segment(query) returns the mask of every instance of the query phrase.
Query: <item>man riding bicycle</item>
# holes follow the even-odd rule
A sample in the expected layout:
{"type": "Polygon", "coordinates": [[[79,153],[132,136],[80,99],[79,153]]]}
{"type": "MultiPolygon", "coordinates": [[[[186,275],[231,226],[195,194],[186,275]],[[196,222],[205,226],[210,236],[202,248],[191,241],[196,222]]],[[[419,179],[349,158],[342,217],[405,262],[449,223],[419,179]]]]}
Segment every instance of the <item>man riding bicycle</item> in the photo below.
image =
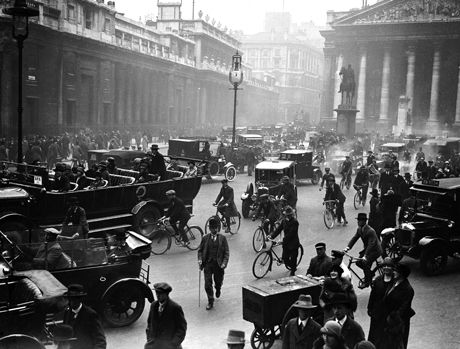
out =
{"type": "Polygon", "coordinates": [[[262,214],[264,219],[263,228],[266,234],[273,231],[274,227],[278,214],[276,206],[274,202],[270,199],[269,194],[263,194],[259,196],[260,200],[260,203],[257,211],[252,218],[253,221],[262,214]]]}
{"type": "Polygon", "coordinates": [[[342,176],[342,181],[345,182],[348,190],[351,182],[352,166],[352,162],[349,155],[347,155],[346,158],[342,164],[340,173],[342,176]]]}
{"type": "Polygon", "coordinates": [[[169,217],[169,221],[175,232],[181,236],[184,246],[188,246],[190,243],[184,229],[191,217],[190,214],[186,208],[184,203],[181,199],[176,197],[176,192],[173,190],[169,190],[165,193],[170,203],[168,210],[165,217],[169,217]],[[177,227],[177,222],[180,224],[177,227]]]}
{"type": "Polygon", "coordinates": [[[226,179],[221,180],[222,186],[220,191],[213,205],[217,207],[218,211],[225,217],[226,225],[226,232],[230,232],[230,217],[237,216],[238,214],[234,200],[234,193],[233,189],[228,184],[228,180],[226,179]]]}
{"type": "Polygon", "coordinates": [[[353,187],[358,191],[358,190],[362,189],[361,197],[363,206],[365,205],[368,190],[369,180],[369,172],[365,166],[361,166],[355,178],[353,187]]]}
{"type": "Polygon", "coordinates": [[[290,182],[290,178],[288,176],[284,176],[281,182],[282,182],[277,195],[277,198],[284,198],[289,206],[293,207],[294,208],[296,207],[297,199],[297,194],[294,185],[290,182]]]}
{"type": "Polygon", "coordinates": [[[338,223],[342,223],[341,222],[343,218],[343,225],[349,224],[348,223],[345,216],[344,209],[344,202],[347,200],[341,189],[339,185],[335,183],[335,178],[329,178],[328,181],[325,198],[324,199],[326,202],[331,200],[336,201],[336,212],[338,223]]]}
{"type": "Polygon", "coordinates": [[[323,176],[322,175],[322,179],[319,190],[321,191],[325,183],[327,187],[327,184],[329,178],[334,178],[335,181],[335,176],[334,174],[330,172],[330,168],[329,167],[325,167],[325,172],[323,176]]]}
{"type": "Polygon", "coordinates": [[[298,233],[298,228],[299,224],[297,220],[294,216],[294,210],[291,206],[286,206],[283,213],[285,217],[284,218],[281,223],[276,230],[267,237],[268,240],[272,240],[276,238],[284,230],[284,236],[282,244],[283,247],[282,258],[285,264],[290,270],[290,275],[294,276],[296,271],[297,263],[298,251],[300,243],[298,233]]]}

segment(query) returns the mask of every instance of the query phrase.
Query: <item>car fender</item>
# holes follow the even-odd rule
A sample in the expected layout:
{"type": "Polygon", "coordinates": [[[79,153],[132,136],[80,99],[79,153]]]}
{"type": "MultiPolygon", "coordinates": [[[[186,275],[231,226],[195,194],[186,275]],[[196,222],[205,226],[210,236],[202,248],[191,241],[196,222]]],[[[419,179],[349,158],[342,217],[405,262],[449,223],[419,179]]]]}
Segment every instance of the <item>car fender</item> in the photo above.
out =
{"type": "Polygon", "coordinates": [[[381,235],[383,237],[395,235],[396,228],[386,228],[382,230],[381,235]]]}
{"type": "Polygon", "coordinates": [[[224,166],[224,168],[234,167],[234,164],[231,162],[227,162],[224,166]]]}
{"type": "Polygon", "coordinates": [[[152,291],[148,286],[148,285],[143,282],[139,279],[135,278],[124,278],[119,280],[118,280],[112,284],[106,289],[101,298],[101,300],[104,299],[109,292],[117,286],[121,284],[128,284],[131,286],[129,287],[134,287],[139,286],[144,294],[145,298],[147,298],[150,303],[154,301],[154,296],[152,291]]]}
{"type": "Polygon", "coordinates": [[[148,205],[152,205],[154,206],[161,211],[159,203],[155,200],[143,200],[138,203],[131,209],[131,213],[134,215],[136,215],[144,206],[148,205]]]}
{"type": "Polygon", "coordinates": [[[448,246],[448,242],[444,239],[428,236],[421,238],[418,245],[424,248],[425,248],[434,244],[435,244],[439,245],[443,247],[447,247],[448,246]]]}
{"type": "Polygon", "coordinates": [[[24,222],[26,226],[29,226],[29,219],[25,216],[19,213],[13,212],[2,212],[4,213],[0,214],[0,223],[2,223],[6,221],[9,221],[14,220],[24,222]]]}

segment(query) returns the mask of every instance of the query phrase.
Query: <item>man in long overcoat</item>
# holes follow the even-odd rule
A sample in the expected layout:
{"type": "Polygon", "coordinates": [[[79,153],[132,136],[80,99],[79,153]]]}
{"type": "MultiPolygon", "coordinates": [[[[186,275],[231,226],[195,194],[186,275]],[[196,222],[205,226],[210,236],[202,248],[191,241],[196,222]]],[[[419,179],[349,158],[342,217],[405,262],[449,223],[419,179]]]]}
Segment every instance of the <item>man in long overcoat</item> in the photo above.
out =
{"type": "Polygon", "coordinates": [[[172,290],[171,286],[164,282],[154,284],[154,289],[158,299],[152,303],[149,312],[146,332],[147,342],[144,347],[146,349],[182,349],[181,343],[185,340],[187,328],[187,323],[181,306],[169,298],[169,294],[172,290]]]}
{"type": "Polygon", "coordinates": [[[226,230],[229,231],[230,229],[230,217],[238,216],[238,212],[234,200],[234,193],[233,188],[228,185],[228,180],[226,179],[221,180],[222,186],[220,191],[214,203],[218,208],[219,212],[225,217],[226,225],[226,230]]]}

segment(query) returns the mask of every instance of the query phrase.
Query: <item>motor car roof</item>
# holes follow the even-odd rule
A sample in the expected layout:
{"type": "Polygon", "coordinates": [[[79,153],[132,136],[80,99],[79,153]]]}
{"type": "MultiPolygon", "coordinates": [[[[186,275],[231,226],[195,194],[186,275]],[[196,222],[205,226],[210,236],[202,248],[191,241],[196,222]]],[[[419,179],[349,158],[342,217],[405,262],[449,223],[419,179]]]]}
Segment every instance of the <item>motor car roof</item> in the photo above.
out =
{"type": "Polygon", "coordinates": [[[448,142],[449,143],[460,142],[460,138],[458,137],[450,137],[446,138],[435,138],[426,140],[423,144],[424,145],[429,145],[446,146],[448,142]]]}
{"type": "Polygon", "coordinates": [[[447,178],[427,181],[420,183],[418,182],[413,185],[412,189],[416,190],[419,189],[429,189],[438,188],[442,190],[453,190],[460,189],[460,178],[456,177],[452,178],[447,178]]]}
{"type": "Polygon", "coordinates": [[[258,134],[242,134],[238,135],[238,136],[249,139],[251,138],[258,139],[263,139],[263,136],[258,134]]]}
{"type": "Polygon", "coordinates": [[[280,153],[283,154],[293,154],[295,155],[308,153],[312,153],[313,152],[309,150],[297,149],[289,149],[284,151],[280,153]]]}
{"type": "Polygon", "coordinates": [[[118,157],[121,159],[133,158],[142,157],[146,155],[147,154],[143,151],[135,150],[111,150],[109,151],[102,156],[107,157],[118,157]]]}
{"type": "Polygon", "coordinates": [[[256,169],[263,170],[279,170],[291,167],[296,163],[292,161],[276,160],[272,160],[274,161],[263,161],[256,165],[256,169]]]}
{"type": "Polygon", "coordinates": [[[381,147],[395,148],[404,147],[407,145],[404,143],[398,143],[394,142],[392,143],[386,143],[381,145],[381,147]]]}

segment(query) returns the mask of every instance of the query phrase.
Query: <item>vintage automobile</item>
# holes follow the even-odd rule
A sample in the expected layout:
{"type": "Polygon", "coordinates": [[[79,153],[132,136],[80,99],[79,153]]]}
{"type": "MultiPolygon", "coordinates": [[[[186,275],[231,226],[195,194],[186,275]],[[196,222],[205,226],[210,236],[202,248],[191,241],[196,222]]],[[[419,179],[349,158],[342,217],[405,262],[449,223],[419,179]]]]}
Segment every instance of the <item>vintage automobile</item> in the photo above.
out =
{"type": "Polygon", "coordinates": [[[457,258],[460,256],[460,178],[448,178],[414,183],[411,191],[415,198],[413,212],[407,213],[405,221],[400,227],[384,229],[381,234],[382,238],[382,245],[385,255],[389,256],[395,260],[399,260],[406,255],[416,259],[420,259],[420,265],[423,272],[428,275],[437,275],[444,271],[449,256],[457,258]]]}
{"type": "Polygon", "coordinates": [[[382,169],[386,166],[384,165],[391,162],[391,161],[389,157],[389,153],[390,151],[395,155],[397,156],[397,159],[400,163],[403,159],[404,152],[406,148],[406,144],[404,143],[387,143],[380,145],[379,150],[377,154],[377,164],[379,168],[380,169],[382,169]]]}
{"type": "Polygon", "coordinates": [[[96,150],[88,150],[88,165],[90,168],[93,164],[97,164],[106,159],[110,157],[114,157],[117,167],[124,168],[128,169],[132,167],[134,159],[138,158],[142,158],[146,156],[145,152],[140,150],[118,149],[115,150],[100,149],[96,150]]]}
{"type": "Polygon", "coordinates": [[[244,218],[247,218],[257,209],[260,195],[264,193],[268,193],[271,195],[276,195],[280,186],[282,177],[287,176],[291,179],[292,182],[295,186],[296,180],[296,163],[293,161],[276,160],[272,161],[263,161],[256,165],[255,171],[254,184],[250,182],[241,197],[242,203],[242,214],[244,218]]]}
{"type": "Polygon", "coordinates": [[[298,183],[304,180],[311,180],[311,184],[317,185],[322,177],[322,173],[320,167],[313,164],[313,152],[306,150],[287,150],[280,153],[279,160],[295,161],[296,163],[295,169],[296,175],[296,179],[298,183]]]}
{"type": "MultiPolygon", "coordinates": [[[[422,150],[423,150],[425,154],[440,155],[445,159],[447,159],[453,154],[460,151],[460,137],[448,137],[446,138],[435,138],[426,140],[423,144],[422,150]]],[[[438,166],[442,166],[444,164],[437,163],[438,166]]],[[[427,161],[430,159],[424,159],[427,161]]],[[[435,160],[434,158],[430,160],[435,160]]]]}
{"type": "Polygon", "coordinates": [[[46,261],[47,248],[41,231],[40,236],[41,242],[16,244],[0,231],[1,253],[9,268],[14,271],[14,275],[25,275],[32,278],[33,283],[43,280],[42,274],[50,273],[58,282],[49,281],[49,289],[61,285],[78,283],[83,285],[88,293],[84,302],[94,308],[108,325],[114,327],[128,326],[137,320],[143,312],[146,298],[151,302],[154,298],[152,291],[149,287],[149,278],[150,266],[143,261],[151,255],[151,241],[137,233],[121,229],[108,234],[103,238],[93,238],[77,240],[60,240],[59,244],[65,254],[60,258],[67,258],[69,262],[65,268],[57,269],[45,263],[37,263],[35,257],[40,247],[45,251],[44,261],[46,261]]]}
{"type": "Polygon", "coordinates": [[[190,211],[193,207],[193,201],[200,189],[202,180],[201,176],[186,178],[181,178],[182,172],[167,171],[167,180],[139,183],[135,182],[139,175],[138,171],[118,169],[118,174],[110,174],[108,186],[90,190],[75,190],[77,186],[71,183],[73,190],[68,192],[57,192],[50,190],[50,185],[53,180],[46,169],[42,167],[10,163],[4,163],[4,169],[1,174],[0,191],[0,230],[10,236],[17,242],[34,240],[34,229],[61,226],[69,205],[69,197],[77,197],[80,204],[86,211],[91,236],[95,236],[108,230],[124,228],[132,228],[144,236],[148,236],[154,227],[154,221],[163,215],[163,211],[169,205],[165,194],[167,190],[174,189],[179,197],[183,200],[190,211]],[[19,232],[27,232],[26,236],[22,236],[19,232]]]}
{"type": "Polygon", "coordinates": [[[355,172],[357,168],[362,165],[363,158],[361,157],[354,157],[351,150],[339,150],[327,156],[327,159],[325,165],[326,167],[330,167],[332,172],[336,175],[340,173],[342,164],[345,159],[346,156],[350,156],[350,158],[353,164],[353,169],[355,172]]]}
{"type": "Polygon", "coordinates": [[[213,176],[222,175],[231,182],[235,179],[237,172],[232,162],[227,161],[225,156],[222,154],[225,152],[220,142],[215,139],[210,139],[201,138],[197,139],[173,139],[169,140],[168,155],[171,158],[179,162],[181,166],[185,166],[188,161],[192,160],[201,168],[201,172],[209,178],[213,176]]]}
{"type": "Polygon", "coordinates": [[[236,143],[238,147],[245,146],[262,147],[263,145],[264,139],[262,135],[258,134],[238,134],[236,138],[236,143]]]}

